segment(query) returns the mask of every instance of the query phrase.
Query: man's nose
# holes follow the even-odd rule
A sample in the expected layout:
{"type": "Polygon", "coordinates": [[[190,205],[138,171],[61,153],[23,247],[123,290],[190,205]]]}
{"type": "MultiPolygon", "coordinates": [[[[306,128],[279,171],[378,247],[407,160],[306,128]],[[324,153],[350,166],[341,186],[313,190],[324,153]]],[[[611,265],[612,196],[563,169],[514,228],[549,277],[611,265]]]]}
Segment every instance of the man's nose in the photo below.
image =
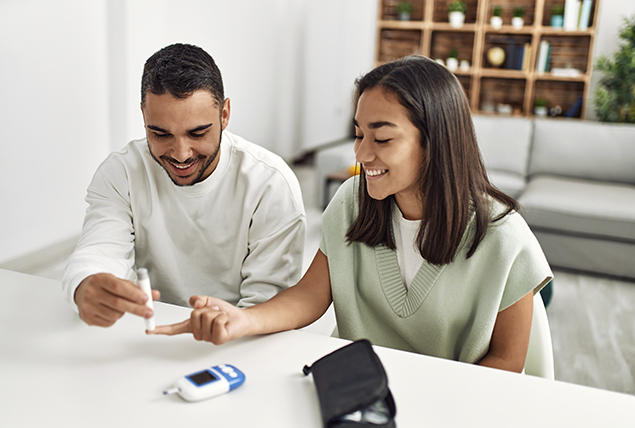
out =
{"type": "Polygon", "coordinates": [[[193,153],[192,149],[187,138],[183,137],[177,137],[173,145],[171,153],[171,157],[180,162],[184,162],[191,158],[193,153]]]}

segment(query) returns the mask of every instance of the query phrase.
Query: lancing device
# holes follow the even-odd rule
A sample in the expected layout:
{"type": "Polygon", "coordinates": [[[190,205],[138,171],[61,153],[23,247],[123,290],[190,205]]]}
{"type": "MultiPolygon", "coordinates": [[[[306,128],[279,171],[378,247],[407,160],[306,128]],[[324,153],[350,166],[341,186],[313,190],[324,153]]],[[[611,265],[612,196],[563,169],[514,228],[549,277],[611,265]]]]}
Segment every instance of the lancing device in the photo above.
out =
{"type": "MultiPolygon", "coordinates": [[[[148,272],[146,268],[137,268],[138,285],[144,293],[148,296],[148,300],[146,301],[146,305],[149,309],[153,310],[153,306],[152,291],[149,277],[148,272]]],[[[145,319],[145,323],[147,331],[151,331],[155,329],[155,320],[153,315],[152,317],[145,319]]]]}

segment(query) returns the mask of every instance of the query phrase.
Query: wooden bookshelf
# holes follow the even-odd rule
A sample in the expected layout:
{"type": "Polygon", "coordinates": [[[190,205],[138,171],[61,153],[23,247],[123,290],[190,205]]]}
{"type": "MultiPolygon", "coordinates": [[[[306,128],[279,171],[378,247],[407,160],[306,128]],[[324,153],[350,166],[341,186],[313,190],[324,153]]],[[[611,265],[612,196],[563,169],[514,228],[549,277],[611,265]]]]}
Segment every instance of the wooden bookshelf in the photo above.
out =
{"type": "Polygon", "coordinates": [[[450,49],[455,48],[459,51],[459,60],[467,60],[470,64],[469,70],[463,72],[459,69],[454,72],[464,88],[474,114],[490,113],[493,107],[495,115],[498,105],[511,106],[512,115],[532,117],[535,98],[545,98],[549,108],[560,106],[564,114],[581,99],[583,104],[573,117],[585,119],[593,66],[592,57],[600,0],[592,0],[589,24],[586,30],[567,31],[550,26],[551,10],[554,5],[565,6],[565,0],[464,0],[468,8],[462,28],[453,28],[448,21],[448,5],[454,0],[409,0],[414,8],[410,21],[399,21],[396,7],[400,0],[381,0],[379,5],[376,61],[377,65],[413,54],[418,54],[445,61],[450,49]],[[576,76],[556,76],[550,71],[540,73],[536,71],[541,41],[547,41],[551,46],[549,70],[554,68],[579,70],[580,74],[576,76]],[[498,67],[491,66],[487,58],[488,49],[497,46],[503,48],[511,61],[498,67]],[[524,26],[516,30],[511,24],[513,8],[521,5],[525,9],[524,26]],[[517,46],[530,46],[530,52],[527,56],[525,70],[510,69],[512,62],[518,59],[516,66],[522,65],[517,46]],[[503,25],[499,30],[490,25],[493,6],[501,6],[503,11],[503,25]]]}

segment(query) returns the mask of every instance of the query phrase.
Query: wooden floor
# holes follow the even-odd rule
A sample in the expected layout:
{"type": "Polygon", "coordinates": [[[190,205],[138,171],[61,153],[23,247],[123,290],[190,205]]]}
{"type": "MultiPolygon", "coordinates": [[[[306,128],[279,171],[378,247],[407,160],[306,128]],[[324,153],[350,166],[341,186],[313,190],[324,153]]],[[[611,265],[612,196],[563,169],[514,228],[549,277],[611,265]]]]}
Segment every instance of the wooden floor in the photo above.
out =
{"type": "MultiPolygon", "coordinates": [[[[547,310],[552,336],[555,365],[555,375],[557,380],[635,395],[635,283],[562,272],[556,270],[553,288],[553,296],[547,310]]],[[[308,266],[319,245],[321,210],[310,202],[316,200],[314,196],[314,176],[312,168],[296,167],[295,171],[299,178],[307,207],[308,233],[305,253],[304,268],[308,266]]],[[[61,280],[66,255],[61,255],[58,262],[27,273],[61,280]]],[[[321,329],[328,333],[332,330],[327,321],[326,327],[321,329]]]]}

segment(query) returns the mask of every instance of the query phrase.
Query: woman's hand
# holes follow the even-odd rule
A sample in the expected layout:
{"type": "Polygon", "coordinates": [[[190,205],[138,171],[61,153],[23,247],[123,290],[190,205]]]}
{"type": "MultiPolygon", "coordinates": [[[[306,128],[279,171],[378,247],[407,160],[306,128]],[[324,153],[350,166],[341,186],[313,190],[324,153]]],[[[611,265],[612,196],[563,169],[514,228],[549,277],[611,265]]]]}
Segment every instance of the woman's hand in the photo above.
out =
{"type": "Polygon", "coordinates": [[[299,283],[283,291],[267,301],[244,309],[239,309],[220,299],[203,296],[194,296],[190,298],[190,304],[194,309],[191,314],[190,319],[176,324],[158,327],[148,334],[176,335],[186,333],[192,333],[196,340],[208,341],[218,345],[249,335],[271,333],[300,328],[310,324],[318,319],[325,313],[332,301],[327,257],[319,249],[311,265],[299,283]]]}
{"type": "Polygon", "coordinates": [[[239,338],[248,335],[249,318],[245,311],[217,298],[205,296],[192,296],[189,303],[193,308],[190,319],[171,325],[159,326],[154,330],[147,333],[152,334],[175,335],[186,333],[192,333],[195,339],[201,341],[207,341],[219,345],[239,338]]]}

